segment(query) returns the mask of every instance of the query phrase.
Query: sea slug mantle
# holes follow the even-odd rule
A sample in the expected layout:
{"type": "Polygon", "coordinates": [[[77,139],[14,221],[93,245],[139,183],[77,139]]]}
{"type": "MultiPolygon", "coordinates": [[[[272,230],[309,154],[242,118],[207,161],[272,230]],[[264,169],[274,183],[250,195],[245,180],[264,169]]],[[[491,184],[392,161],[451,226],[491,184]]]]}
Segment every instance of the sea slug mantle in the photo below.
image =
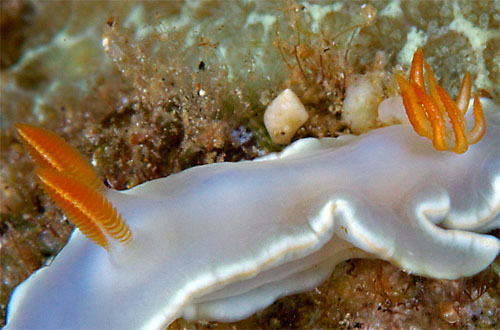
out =
{"type": "Polygon", "coordinates": [[[122,192],[104,188],[103,194],[124,218],[132,233],[132,239],[124,244],[113,242],[108,252],[75,230],[68,244],[49,266],[38,271],[16,289],[8,308],[8,328],[161,328],[181,316],[190,319],[214,319],[226,321],[243,318],[268,305],[281,296],[313,288],[328,277],[337,262],[354,257],[375,257],[387,260],[412,273],[430,277],[451,279],[474,274],[488,266],[500,251],[500,241],[492,236],[476,233],[500,227],[499,106],[489,100],[482,99],[488,129],[482,140],[473,145],[463,154],[435,150],[429,140],[416,134],[410,125],[396,125],[375,130],[360,136],[346,136],[335,139],[302,139],[278,154],[270,155],[260,160],[199,166],[122,192]]]}
{"type": "Polygon", "coordinates": [[[429,277],[451,279],[475,274],[489,265],[500,252],[500,239],[482,233],[500,227],[500,108],[490,100],[474,97],[473,114],[467,113],[471,87],[469,75],[465,75],[456,103],[436,82],[419,49],[415,54],[408,82],[398,75],[397,80],[402,92],[402,100],[411,125],[396,125],[377,129],[360,136],[345,135],[335,139],[301,139],[283,151],[252,161],[198,166],[165,178],[151,181],[125,191],[110,190],[100,183],[91,166],[69,145],[51,132],[29,125],[17,124],[19,135],[40,167],[37,173],[46,192],[77,226],[69,242],[49,266],[38,271],[16,288],[8,307],[7,328],[163,328],[177,318],[229,321],[245,318],[282,296],[314,288],[327,278],[338,262],[355,257],[373,257],[387,260],[409,272],[429,277]],[[424,85],[423,66],[427,70],[428,92],[424,85]],[[473,115],[475,125],[467,131],[467,124],[473,115]]]}

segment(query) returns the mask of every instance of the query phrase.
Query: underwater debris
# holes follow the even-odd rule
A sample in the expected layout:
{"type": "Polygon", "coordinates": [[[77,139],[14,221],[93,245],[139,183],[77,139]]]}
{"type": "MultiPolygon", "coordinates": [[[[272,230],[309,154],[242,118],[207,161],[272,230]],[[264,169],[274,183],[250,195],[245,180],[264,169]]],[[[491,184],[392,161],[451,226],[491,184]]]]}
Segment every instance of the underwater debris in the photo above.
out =
{"type": "Polygon", "coordinates": [[[297,130],[308,120],[308,114],[300,100],[291,89],[286,89],[277,96],[267,108],[264,114],[264,123],[269,134],[273,142],[277,144],[289,144],[297,130]]]}

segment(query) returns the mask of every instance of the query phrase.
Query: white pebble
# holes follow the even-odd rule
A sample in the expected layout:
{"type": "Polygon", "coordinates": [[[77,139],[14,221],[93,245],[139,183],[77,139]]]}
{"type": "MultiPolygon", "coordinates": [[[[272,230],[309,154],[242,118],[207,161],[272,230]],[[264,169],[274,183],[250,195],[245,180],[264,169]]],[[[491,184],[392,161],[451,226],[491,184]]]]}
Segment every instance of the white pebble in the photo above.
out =
{"type": "Polygon", "coordinates": [[[285,89],[281,94],[277,96],[267,108],[264,114],[264,123],[269,134],[273,142],[277,144],[287,144],[291,142],[292,138],[296,132],[308,119],[308,113],[298,97],[291,89],[285,89]]]}

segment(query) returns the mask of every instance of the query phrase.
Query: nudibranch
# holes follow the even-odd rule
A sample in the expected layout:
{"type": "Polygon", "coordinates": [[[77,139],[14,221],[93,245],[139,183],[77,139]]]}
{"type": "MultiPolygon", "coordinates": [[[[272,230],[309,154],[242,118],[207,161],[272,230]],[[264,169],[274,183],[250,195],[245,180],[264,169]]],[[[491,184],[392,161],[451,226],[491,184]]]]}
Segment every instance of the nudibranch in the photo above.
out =
{"type": "Polygon", "coordinates": [[[162,328],[178,318],[228,321],[242,319],[267,306],[280,297],[314,288],[328,277],[338,262],[355,257],[382,258],[411,273],[437,278],[453,279],[474,274],[488,266],[500,252],[500,239],[483,233],[500,226],[500,109],[492,100],[474,98],[475,125],[469,132],[465,126],[472,113],[465,114],[471,85],[465,78],[457,103],[451,100],[431,78],[432,72],[427,68],[430,97],[426,94],[417,53],[408,83],[399,77],[405,106],[415,130],[409,125],[396,125],[380,128],[359,136],[347,135],[334,139],[301,139],[280,152],[252,161],[203,165],[123,191],[105,188],[85,160],[53,133],[27,125],[18,125],[19,135],[39,164],[38,175],[45,190],[77,226],[67,245],[48,266],[39,270],[16,288],[8,307],[7,328],[162,328]],[[489,125],[487,131],[479,128],[481,120],[489,125]],[[445,111],[450,118],[450,125],[443,121],[445,111]],[[455,143],[449,142],[452,131],[455,143]]]}

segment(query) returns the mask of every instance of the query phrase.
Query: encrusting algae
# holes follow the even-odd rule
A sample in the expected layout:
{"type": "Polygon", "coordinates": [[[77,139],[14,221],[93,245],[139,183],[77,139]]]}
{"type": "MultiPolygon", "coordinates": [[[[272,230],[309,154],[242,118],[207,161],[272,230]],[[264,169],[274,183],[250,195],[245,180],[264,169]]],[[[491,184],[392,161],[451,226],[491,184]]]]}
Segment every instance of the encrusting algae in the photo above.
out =
{"type": "MultiPolygon", "coordinates": [[[[444,2],[435,15],[433,2],[372,2],[369,9],[362,9],[360,3],[319,4],[315,3],[231,4],[233,17],[216,26],[209,24],[228,10],[227,3],[197,7],[187,3],[151,4],[143,3],[99,4],[100,15],[87,19],[84,3],[37,3],[16,1],[2,3],[2,46],[23,39],[21,47],[2,47],[1,128],[1,253],[2,279],[1,310],[4,323],[6,304],[13,288],[63,247],[73,228],[36,185],[32,164],[15,138],[13,123],[19,121],[35,123],[54,131],[89,157],[108,186],[121,190],[198,164],[248,159],[279,149],[268,137],[262,122],[262,114],[268,104],[283,88],[290,87],[297,94],[308,112],[309,119],[293,138],[333,136],[350,131],[350,123],[343,120],[342,107],[347,80],[354,74],[365,75],[381,86],[382,98],[399,94],[392,70],[410,66],[403,50],[418,41],[441,83],[453,98],[458,94],[461,74],[468,70],[480,96],[489,96],[499,103],[498,37],[493,32],[500,24],[490,2],[444,2]],[[485,30],[484,47],[479,53],[472,37],[485,30]],[[20,32],[4,25],[6,16],[24,28],[20,32]],[[183,14],[200,23],[197,28],[182,24],[183,14]],[[229,47],[225,37],[235,32],[241,41],[229,47]],[[458,21],[471,23],[471,33],[458,31],[458,21]],[[106,37],[110,46],[105,55],[100,45],[106,37]],[[152,33],[146,34],[144,27],[151,27],[152,33]],[[411,40],[407,37],[416,35],[424,37],[411,40]],[[25,13],[19,16],[9,14],[15,11],[25,13]],[[174,32],[168,22],[178,26],[174,32]]],[[[437,281],[409,275],[382,261],[352,260],[338,266],[332,277],[315,291],[281,299],[270,307],[246,320],[231,324],[198,322],[197,327],[275,328],[282,327],[307,328],[364,328],[369,326],[464,327],[496,327],[499,323],[499,261],[472,278],[449,281],[437,281]]],[[[171,327],[194,326],[179,319],[171,327]]]]}

